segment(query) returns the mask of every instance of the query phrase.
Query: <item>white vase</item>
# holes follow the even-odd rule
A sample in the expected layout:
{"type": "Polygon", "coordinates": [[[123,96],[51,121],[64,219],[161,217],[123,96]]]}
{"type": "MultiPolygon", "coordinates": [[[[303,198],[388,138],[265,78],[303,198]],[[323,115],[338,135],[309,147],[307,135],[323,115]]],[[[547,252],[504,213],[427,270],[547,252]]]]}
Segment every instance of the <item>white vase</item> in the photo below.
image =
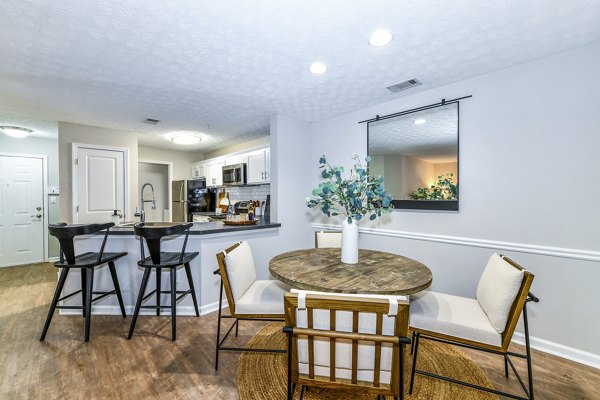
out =
{"type": "Polygon", "coordinates": [[[341,261],[347,264],[354,264],[358,263],[358,226],[357,222],[353,218],[350,223],[346,217],[342,224],[342,238],[341,261]]]}

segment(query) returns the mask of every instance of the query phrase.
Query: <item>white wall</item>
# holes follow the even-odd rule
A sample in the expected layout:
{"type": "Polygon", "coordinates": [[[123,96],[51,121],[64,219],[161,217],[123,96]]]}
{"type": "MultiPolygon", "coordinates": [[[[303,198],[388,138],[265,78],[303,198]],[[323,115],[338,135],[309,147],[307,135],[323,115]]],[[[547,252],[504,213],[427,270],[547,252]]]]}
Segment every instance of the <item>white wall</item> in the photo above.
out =
{"type": "Polygon", "coordinates": [[[171,150],[138,146],[138,154],[139,160],[150,161],[173,162],[173,180],[182,180],[191,178],[191,164],[197,161],[201,161],[203,157],[202,153],[171,150]]]}
{"type": "Polygon", "coordinates": [[[270,136],[265,136],[260,138],[249,141],[244,142],[229,146],[210,152],[204,153],[204,159],[208,159],[218,157],[229,154],[243,151],[252,149],[257,147],[266,146],[270,145],[270,136]]]}
{"type": "MultiPolygon", "coordinates": [[[[326,151],[330,162],[351,167],[351,153],[366,154],[366,125],[356,122],[374,117],[467,95],[474,97],[460,103],[460,212],[442,212],[397,211],[373,226],[388,231],[391,236],[403,231],[409,239],[361,233],[361,246],[386,250],[407,255],[423,261],[432,269],[434,276],[433,290],[474,297],[478,278],[493,248],[504,248],[497,242],[513,242],[520,251],[503,251],[535,273],[533,290],[542,302],[531,307],[531,334],[536,337],[600,355],[600,343],[596,339],[600,326],[597,309],[600,304],[600,263],[577,258],[600,260],[600,217],[597,201],[600,197],[600,163],[597,158],[600,147],[600,42],[574,50],[405,97],[355,112],[312,124],[312,166],[316,167],[319,155],[326,151]],[[435,237],[422,238],[414,234],[431,234],[476,239],[472,244],[460,239],[455,245],[437,243],[435,237]],[[558,248],[558,256],[548,256],[551,248],[558,248]],[[543,246],[536,256],[535,245],[543,246]]],[[[313,186],[318,182],[317,169],[313,168],[313,186]]],[[[328,222],[320,217],[311,221],[328,222]]]]}
{"type": "MultiPolygon", "coordinates": [[[[141,186],[145,183],[151,183],[154,189],[154,196],[157,208],[153,210],[150,203],[146,203],[144,207],[146,222],[163,222],[164,210],[169,210],[171,205],[169,201],[169,193],[170,185],[168,171],[168,165],[142,162],[138,162],[138,193],[141,189],[141,186]]],[[[152,191],[148,186],[145,190],[144,199],[152,199],[152,191]]]]}
{"type": "MultiPolygon", "coordinates": [[[[58,122],[59,132],[58,148],[59,156],[59,173],[61,200],[60,211],[60,219],[65,222],[72,222],[73,215],[72,194],[72,143],[76,143],[116,147],[128,149],[128,178],[129,188],[137,188],[138,174],[138,144],[137,133],[122,131],[63,122],[58,122]]],[[[137,190],[129,190],[128,198],[129,206],[127,220],[132,220],[135,207],[139,204],[137,190]]]]}

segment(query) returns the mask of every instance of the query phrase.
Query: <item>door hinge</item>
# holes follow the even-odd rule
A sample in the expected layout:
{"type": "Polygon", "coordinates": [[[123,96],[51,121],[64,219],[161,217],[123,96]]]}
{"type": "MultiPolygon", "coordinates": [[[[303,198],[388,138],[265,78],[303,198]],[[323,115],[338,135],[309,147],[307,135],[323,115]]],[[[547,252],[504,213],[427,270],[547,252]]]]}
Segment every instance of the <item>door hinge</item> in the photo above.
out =
{"type": "Polygon", "coordinates": [[[79,206],[76,206],[75,208],[76,212],[79,212],[79,206]]]}
{"type": "Polygon", "coordinates": [[[78,158],[75,158],[74,161],[74,165],[78,165],[78,158]]]}

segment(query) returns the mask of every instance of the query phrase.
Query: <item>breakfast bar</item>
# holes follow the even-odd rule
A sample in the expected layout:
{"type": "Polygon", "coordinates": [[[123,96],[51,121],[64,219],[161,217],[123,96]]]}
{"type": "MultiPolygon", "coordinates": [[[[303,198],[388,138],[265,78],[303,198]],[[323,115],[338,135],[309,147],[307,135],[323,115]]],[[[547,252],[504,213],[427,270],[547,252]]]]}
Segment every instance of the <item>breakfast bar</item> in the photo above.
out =
{"type": "MultiPolygon", "coordinates": [[[[219,283],[212,272],[216,267],[216,254],[237,241],[247,240],[257,249],[255,257],[266,266],[268,262],[268,251],[269,243],[276,235],[281,224],[264,218],[253,225],[226,225],[221,221],[195,223],[190,230],[186,250],[201,253],[191,263],[191,270],[201,314],[216,310],[218,302],[219,283]]],[[[127,252],[127,255],[116,262],[116,268],[127,315],[132,314],[144,271],[137,264],[140,258],[140,239],[134,234],[133,223],[117,225],[110,230],[105,249],[106,252],[127,252]]],[[[79,254],[89,251],[98,251],[104,238],[104,231],[97,234],[75,237],[75,252],[79,254]]],[[[115,296],[109,296],[94,304],[93,315],[120,315],[120,310],[115,296]]],[[[108,267],[100,267],[96,272],[94,279],[94,290],[112,289],[112,281],[108,267]]],[[[180,252],[186,235],[163,239],[162,246],[165,251],[180,252]]],[[[65,286],[66,293],[80,289],[81,284],[79,271],[75,270],[68,276],[65,286]]],[[[190,298],[184,298],[177,306],[177,315],[196,315],[190,298]]],[[[186,290],[188,286],[184,270],[177,270],[177,289],[186,290]]],[[[81,296],[75,296],[66,300],[65,305],[81,305],[81,296]]],[[[81,315],[81,310],[63,310],[59,313],[66,315],[81,315]]],[[[166,304],[170,301],[167,294],[161,296],[161,303],[166,304]]],[[[169,289],[167,275],[165,275],[163,291],[169,289]]],[[[148,291],[154,289],[152,281],[148,286],[148,291]]],[[[266,276],[269,272],[265,269],[262,274],[266,276]]],[[[140,314],[150,314],[150,311],[144,311],[140,314]]],[[[153,223],[159,226],[166,223],[153,223]]]]}

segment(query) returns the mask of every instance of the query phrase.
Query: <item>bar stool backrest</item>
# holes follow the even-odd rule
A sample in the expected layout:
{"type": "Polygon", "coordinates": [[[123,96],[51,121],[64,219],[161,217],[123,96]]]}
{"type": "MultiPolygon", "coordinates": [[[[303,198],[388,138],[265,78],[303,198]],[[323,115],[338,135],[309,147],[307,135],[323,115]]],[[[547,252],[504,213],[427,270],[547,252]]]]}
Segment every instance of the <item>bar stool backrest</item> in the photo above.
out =
{"type": "MultiPolygon", "coordinates": [[[[181,235],[185,232],[186,236],[181,251],[181,259],[183,259],[187,243],[189,233],[189,229],[193,226],[193,223],[177,224],[179,225],[161,227],[153,226],[148,226],[144,223],[139,223],[134,225],[134,233],[144,239],[145,239],[151,259],[153,264],[160,265],[161,261],[160,252],[161,254],[161,238],[168,236],[177,236],[181,235]]],[[[143,240],[140,240],[141,252],[141,257],[142,261],[146,258],[144,249],[143,240]]]]}
{"type": "Polygon", "coordinates": [[[65,223],[50,224],[48,228],[51,235],[57,238],[60,244],[60,262],[62,263],[66,260],[68,264],[75,264],[74,238],[76,236],[95,233],[101,231],[106,230],[106,232],[100,252],[100,260],[104,249],[109,229],[116,224],[112,223],[98,224],[75,224],[69,225],[65,223]]]}

